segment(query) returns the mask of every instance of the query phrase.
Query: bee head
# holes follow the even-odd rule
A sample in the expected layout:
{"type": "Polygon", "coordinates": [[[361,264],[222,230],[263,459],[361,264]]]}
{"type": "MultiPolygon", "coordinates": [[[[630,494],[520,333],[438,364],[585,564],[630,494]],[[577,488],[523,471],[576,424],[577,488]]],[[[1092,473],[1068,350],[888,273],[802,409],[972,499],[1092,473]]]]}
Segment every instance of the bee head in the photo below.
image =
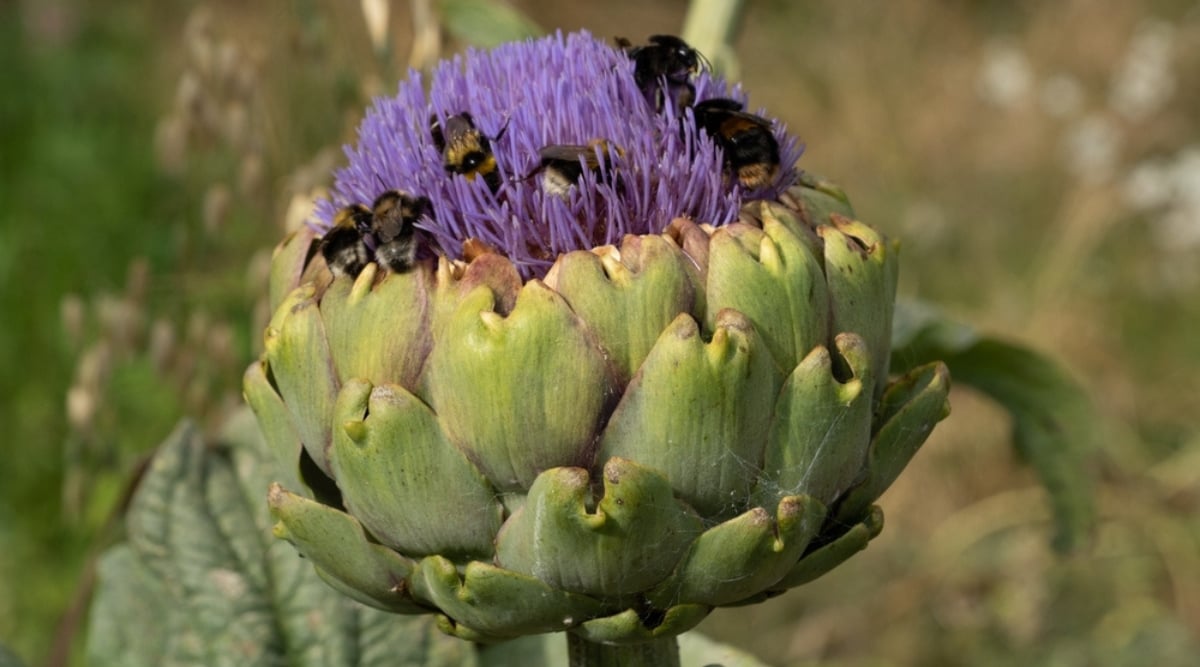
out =
{"type": "Polygon", "coordinates": [[[339,209],[336,213],[333,222],[333,227],[338,228],[355,228],[361,231],[369,228],[372,212],[361,204],[356,203],[339,209]]]}

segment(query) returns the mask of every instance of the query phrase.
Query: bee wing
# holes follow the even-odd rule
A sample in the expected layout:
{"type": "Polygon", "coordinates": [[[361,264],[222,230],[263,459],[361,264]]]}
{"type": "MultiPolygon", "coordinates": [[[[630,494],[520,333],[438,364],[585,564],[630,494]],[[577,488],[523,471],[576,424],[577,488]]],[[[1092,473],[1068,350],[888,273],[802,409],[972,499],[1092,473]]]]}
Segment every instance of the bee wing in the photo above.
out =
{"type": "Polygon", "coordinates": [[[573,162],[578,160],[580,156],[586,156],[592,153],[590,145],[549,145],[542,147],[539,151],[539,156],[543,162],[550,161],[568,161],[573,162]]]}
{"type": "Polygon", "coordinates": [[[432,138],[435,146],[439,153],[445,151],[445,136],[441,124],[436,115],[431,115],[429,120],[430,132],[432,138]]]}
{"type": "Polygon", "coordinates": [[[690,48],[684,40],[674,35],[656,34],[649,37],[647,41],[652,44],[670,48],[690,48]]]}
{"type": "Polygon", "coordinates": [[[713,98],[701,101],[694,106],[700,113],[716,111],[725,112],[739,112],[743,109],[744,105],[736,100],[725,98],[713,98]]]}
{"type": "Polygon", "coordinates": [[[473,131],[475,131],[476,127],[470,114],[464,112],[446,119],[444,135],[452,142],[457,138],[473,131]]]}
{"type": "Polygon", "coordinates": [[[430,203],[427,197],[416,197],[397,191],[392,191],[380,196],[380,200],[392,195],[391,205],[383,208],[377,206],[371,221],[371,231],[383,242],[388,242],[395,239],[404,234],[411,233],[414,223],[423,215],[429,211],[430,203]]]}
{"type": "Polygon", "coordinates": [[[372,227],[372,231],[379,243],[387,243],[397,238],[404,232],[408,222],[398,211],[393,214],[382,216],[376,216],[373,221],[372,227]]]}
{"type": "Polygon", "coordinates": [[[771,123],[767,119],[751,114],[739,112],[731,112],[721,121],[721,132],[729,137],[740,133],[758,128],[768,131],[771,129],[771,123]]]}

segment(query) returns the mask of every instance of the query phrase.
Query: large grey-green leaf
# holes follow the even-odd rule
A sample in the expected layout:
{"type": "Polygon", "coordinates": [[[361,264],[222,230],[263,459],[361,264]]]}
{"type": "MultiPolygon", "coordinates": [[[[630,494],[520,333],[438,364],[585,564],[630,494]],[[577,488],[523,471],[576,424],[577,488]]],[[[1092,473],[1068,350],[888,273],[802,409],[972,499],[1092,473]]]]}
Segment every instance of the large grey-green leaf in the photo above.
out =
{"type": "Polygon", "coordinates": [[[169,604],[170,596],[156,574],[141,562],[128,544],[122,543],[108,550],[99,561],[97,575],[99,583],[91,609],[87,649],[91,666],[121,666],[138,667],[158,664],[167,651],[167,639],[175,634],[178,618],[171,615],[169,604]]]}
{"type": "Polygon", "coordinates": [[[506,42],[518,41],[543,34],[543,30],[530,18],[500,0],[441,0],[439,4],[443,22],[448,32],[464,42],[482,48],[491,48],[506,42]]]}
{"type": "Polygon", "coordinates": [[[1014,445],[1023,458],[1031,464],[1050,495],[1056,521],[1055,548],[1061,552],[1071,551],[1087,538],[1094,521],[1094,509],[1085,459],[1093,440],[1094,412],[1085,391],[1053,360],[1026,347],[983,336],[964,325],[952,321],[927,305],[901,302],[897,307],[893,329],[892,374],[899,374],[933,360],[944,360],[956,385],[970,385],[1000,403],[1012,416],[1014,445]]]}
{"type": "Polygon", "coordinates": [[[249,411],[242,411],[215,443],[207,443],[191,423],[182,423],[159,450],[128,512],[128,543],[112,548],[101,560],[96,600],[91,615],[88,647],[89,665],[130,667],[214,665],[247,666],[262,665],[371,667],[476,665],[474,650],[469,644],[439,634],[430,616],[405,617],[379,612],[353,602],[325,584],[289,544],[272,538],[265,496],[273,472],[269,455],[249,411]]]}
{"type": "Polygon", "coordinates": [[[19,658],[8,650],[4,645],[0,644],[0,667],[23,667],[24,663],[21,662],[19,658]]]}
{"type": "MultiPolygon", "coordinates": [[[[533,637],[478,655],[475,645],[443,635],[435,627],[434,617],[387,614],[359,605],[328,586],[288,543],[273,539],[264,493],[271,479],[277,474],[251,414],[243,409],[215,443],[207,442],[191,423],[182,423],[160,448],[135,497],[127,517],[129,540],[106,551],[99,563],[97,592],[91,611],[87,653],[90,667],[164,667],[277,665],[351,667],[517,665],[539,667],[561,664],[567,641],[562,633],[533,637]]],[[[749,656],[692,634],[679,639],[683,664],[698,667],[716,662],[730,667],[762,667],[749,656]]]]}

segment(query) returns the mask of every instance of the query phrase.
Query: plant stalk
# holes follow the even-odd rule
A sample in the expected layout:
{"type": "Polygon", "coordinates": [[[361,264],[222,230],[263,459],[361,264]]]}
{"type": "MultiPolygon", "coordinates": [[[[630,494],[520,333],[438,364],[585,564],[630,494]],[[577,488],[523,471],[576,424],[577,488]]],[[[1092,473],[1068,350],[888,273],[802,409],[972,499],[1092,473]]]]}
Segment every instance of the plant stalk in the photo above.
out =
{"type": "Polygon", "coordinates": [[[591,642],[572,633],[567,632],[569,667],[680,667],[680,659],[677,638],[672,636],[641,643],[625,645],[611,645],[591,642]]]}
{"type": "Polygon", "coordinates": [[[682,31],[682,38],[707,57],[716,72],[728,78],[737,78],[738,62],[732,44],[739,28],[743,5],[743,0],[692,0],[689,4],[682,31]]]}

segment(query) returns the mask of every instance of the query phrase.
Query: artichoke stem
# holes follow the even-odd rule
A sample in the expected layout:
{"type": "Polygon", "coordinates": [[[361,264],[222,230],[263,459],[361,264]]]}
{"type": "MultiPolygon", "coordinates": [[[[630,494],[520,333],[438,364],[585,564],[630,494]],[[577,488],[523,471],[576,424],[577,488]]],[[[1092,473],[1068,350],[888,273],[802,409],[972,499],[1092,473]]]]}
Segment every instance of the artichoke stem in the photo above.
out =
{"type": "Polygon", "coordinates": [[[644,642],[624,645],[614,645],[591,642],[572,633],[567,633],[569,663],[570,667],[680,667],[680,661],[678,645],[675,635],[644,642]]]}

